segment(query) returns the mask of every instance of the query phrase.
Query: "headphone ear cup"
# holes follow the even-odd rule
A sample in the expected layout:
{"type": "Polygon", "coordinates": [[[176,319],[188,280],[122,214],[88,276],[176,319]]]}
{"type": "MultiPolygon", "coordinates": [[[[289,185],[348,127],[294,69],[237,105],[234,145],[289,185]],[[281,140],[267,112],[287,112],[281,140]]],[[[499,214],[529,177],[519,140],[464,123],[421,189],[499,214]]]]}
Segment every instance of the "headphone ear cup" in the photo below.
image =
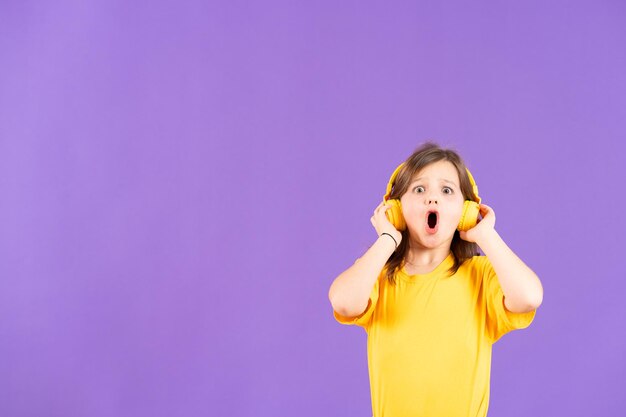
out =
{"type": "Polygon", "coordinates": [[[478,221],[479,209],[479,205],[477,202],[469,200],[465,200],[463,212],[458,226],[456,230],[462,231],[466,231],[472,228],[476,225],[478,221]]]}
{"type": "Polygon", "coordinates": [[[390,207],[385,213],[387,218],[394,227],[399,231],[403,231],[406,229],[406,225],[404,217],[402,211],[401,204],[400,200],[396,199],[389,199],[384,203],[389,205],[390,207]]]}

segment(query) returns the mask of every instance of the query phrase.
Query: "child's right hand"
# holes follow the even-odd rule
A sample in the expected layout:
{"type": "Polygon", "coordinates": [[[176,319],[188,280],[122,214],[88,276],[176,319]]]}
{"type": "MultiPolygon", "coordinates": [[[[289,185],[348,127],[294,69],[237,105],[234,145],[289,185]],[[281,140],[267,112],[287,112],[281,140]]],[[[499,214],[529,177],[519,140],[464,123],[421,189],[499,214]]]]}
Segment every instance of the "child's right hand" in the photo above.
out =
{"type": "Polygon", "coordinates": [[[373,215],[370,220],[376,231],[377,236],[381,236],[381,234],[386,232],[393,236],[396,240],[399,246],[402,239],[402,233],[397,230],[389,220],[386,215],[386,211],[391,207],[383,202],[381,202],[376,208],[373,215]]]}

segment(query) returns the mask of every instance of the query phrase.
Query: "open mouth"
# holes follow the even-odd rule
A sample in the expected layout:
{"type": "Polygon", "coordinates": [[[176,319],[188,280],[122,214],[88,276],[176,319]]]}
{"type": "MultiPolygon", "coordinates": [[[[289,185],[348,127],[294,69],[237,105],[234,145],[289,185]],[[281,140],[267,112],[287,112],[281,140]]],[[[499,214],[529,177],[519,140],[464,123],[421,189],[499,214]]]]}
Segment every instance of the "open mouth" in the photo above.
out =
{"type": "Polygon", "coordinates": [[[431,229],[434,229],[438,222],[438,213],[433,211],[434,212],[429,212],[428,215],[427,219],[428,225],[431,229]]]}

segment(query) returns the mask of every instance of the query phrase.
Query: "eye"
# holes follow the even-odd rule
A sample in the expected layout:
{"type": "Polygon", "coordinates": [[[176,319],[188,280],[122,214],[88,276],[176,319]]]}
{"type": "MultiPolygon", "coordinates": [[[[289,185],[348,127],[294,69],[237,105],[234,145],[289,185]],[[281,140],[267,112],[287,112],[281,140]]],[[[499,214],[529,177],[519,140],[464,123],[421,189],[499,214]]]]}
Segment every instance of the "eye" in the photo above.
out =
{"type": "Polygon", "coordinates": [[[420,189],[424,190],[423,189],[423,187],[422,186],[418,186],[414,188],[414,191],[420,189]]]}
{"type": "Polygon", "coordinates": [[[452,194],[453,192],[453,190],[449,187],[444,187],[444,190],[446,190],[446,189],[450,191],[445,194],[452,194]]]}

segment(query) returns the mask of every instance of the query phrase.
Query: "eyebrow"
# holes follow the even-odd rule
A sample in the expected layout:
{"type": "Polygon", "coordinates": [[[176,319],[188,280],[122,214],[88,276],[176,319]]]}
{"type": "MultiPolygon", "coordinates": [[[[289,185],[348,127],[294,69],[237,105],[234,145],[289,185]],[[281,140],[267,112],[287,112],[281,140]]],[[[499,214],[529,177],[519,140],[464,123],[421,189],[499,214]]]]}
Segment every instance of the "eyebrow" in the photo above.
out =
{"type": "MultiPolygon", "coordinates": [[[[456,187],[458,187],[455,183],[451,181],[444,178],[442,178],[439,180],[453,185],[456,187]]],[[[423,179],[423,177],[420,177],[412,181],[410,185],[411,185],[423,179]]]]}

